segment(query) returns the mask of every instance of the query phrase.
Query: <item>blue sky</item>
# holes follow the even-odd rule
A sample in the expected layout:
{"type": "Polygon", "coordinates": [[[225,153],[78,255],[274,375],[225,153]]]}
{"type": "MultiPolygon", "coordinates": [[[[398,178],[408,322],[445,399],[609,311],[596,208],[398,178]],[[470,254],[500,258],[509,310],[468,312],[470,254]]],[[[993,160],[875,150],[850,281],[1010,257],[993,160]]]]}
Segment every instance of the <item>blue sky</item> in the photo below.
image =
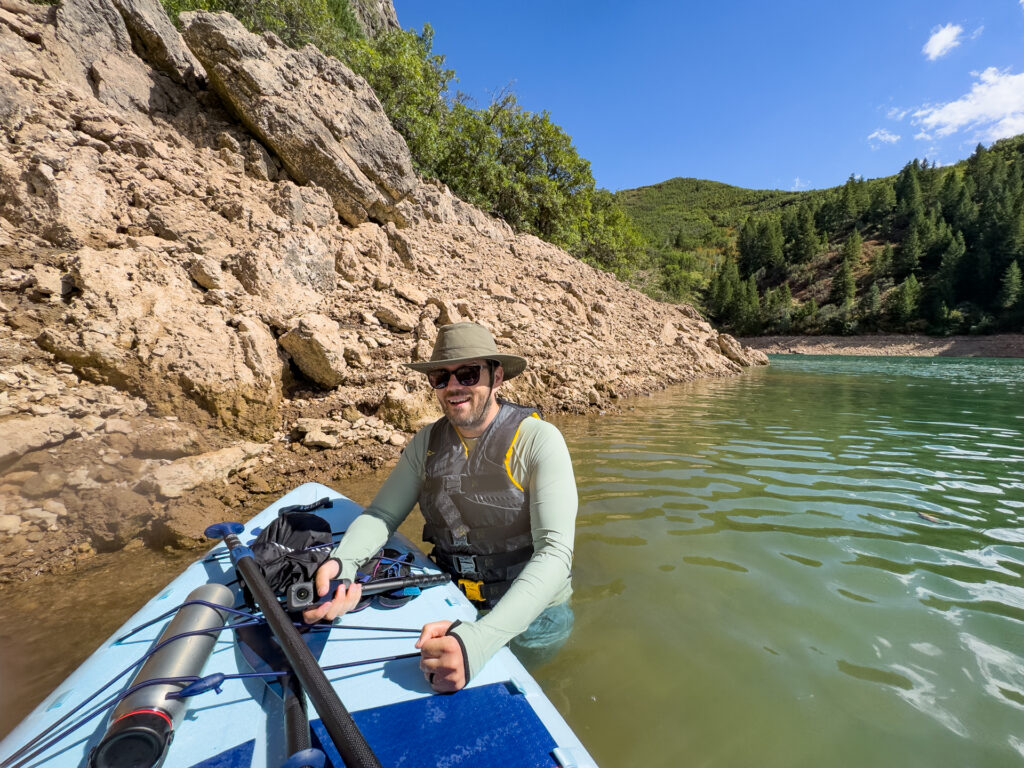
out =
{"type": "Polygon", "coordinates": [[[843,3],[784,0],[751,2],[562,0],[503,2],[492,0],[393,0],[402,27],[420,30],[426,21],[435,29],[434,49],[458,75],[457,87],[485,107],[494,93],[509,85],[527,110],[545,110],[570,134],[579,153],[590,161],[597,185],[616,190],[653,184],[679,175],[709,179],[749,188],[802,189],[841,185],[851,173],[870,178],[894,174],[915,156],[948,165],[969,156],[977,144],[1024,132],[1024,0],[866,0],[843,3]]]}

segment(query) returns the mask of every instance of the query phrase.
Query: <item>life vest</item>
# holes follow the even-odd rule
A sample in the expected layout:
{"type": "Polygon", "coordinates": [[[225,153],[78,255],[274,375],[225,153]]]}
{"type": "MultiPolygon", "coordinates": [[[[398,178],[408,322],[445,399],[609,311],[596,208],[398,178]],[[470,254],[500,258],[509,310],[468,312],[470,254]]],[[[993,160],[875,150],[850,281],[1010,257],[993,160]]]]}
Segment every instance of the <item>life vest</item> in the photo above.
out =
{"type": "Polygon", "coordinates": [[[431,555],[441,568],[448,571],[471,600],[483,607],[491,607],[508,589],[533,554],[529,494],[511,477],[508,463],[522,421],[532,416],[539,418],[535,409],[499,400],[499,412],[470,452],[446,416],[432,425],[425,462],[425,479],[419,498],[420,507],[426,521],[423,538],[435,545],[431,555]]]}

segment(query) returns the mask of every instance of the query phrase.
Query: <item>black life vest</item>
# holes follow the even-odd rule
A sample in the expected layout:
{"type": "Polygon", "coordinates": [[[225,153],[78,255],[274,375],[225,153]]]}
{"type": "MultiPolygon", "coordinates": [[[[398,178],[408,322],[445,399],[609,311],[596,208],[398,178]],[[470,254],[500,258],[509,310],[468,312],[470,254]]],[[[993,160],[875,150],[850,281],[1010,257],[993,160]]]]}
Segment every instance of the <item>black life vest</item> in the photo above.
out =
{"type": "Polygon", "coordinates": [[[540,418],[535,409],[499,400],[500,410],[468,455],[465,446],[446,416],[432,425],[425,463],[425,479],[419,498],[420,507],[426,521],[422,538],[434,544],[432,558],[457,581],[476,582],[471,590],[460,584],[469,597],[483,607],[491,607],[505,592],[533,554],[529,494],[510,477],[506,462],[522,421],[532,416],[540,418]]]}

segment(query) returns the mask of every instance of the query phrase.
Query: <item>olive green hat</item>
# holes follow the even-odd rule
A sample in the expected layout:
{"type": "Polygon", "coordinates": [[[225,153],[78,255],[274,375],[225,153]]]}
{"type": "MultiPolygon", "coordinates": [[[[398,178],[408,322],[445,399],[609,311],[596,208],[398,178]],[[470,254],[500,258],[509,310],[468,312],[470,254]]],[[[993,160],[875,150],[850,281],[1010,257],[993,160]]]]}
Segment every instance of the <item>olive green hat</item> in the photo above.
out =
{"type": "Polygon", "coordinates": [[[522,373],[527,364],[526,359],[519,356],[499,353],[492,335],[488,329],[477,323],[467,321],[443,326],[439,329],[437,338],[429,361],[407,363],[403,364],[414,370],[425,373],[440,367],[479,359],[494,360],[502,365],[505,380],[510,379],[522,373]]]}

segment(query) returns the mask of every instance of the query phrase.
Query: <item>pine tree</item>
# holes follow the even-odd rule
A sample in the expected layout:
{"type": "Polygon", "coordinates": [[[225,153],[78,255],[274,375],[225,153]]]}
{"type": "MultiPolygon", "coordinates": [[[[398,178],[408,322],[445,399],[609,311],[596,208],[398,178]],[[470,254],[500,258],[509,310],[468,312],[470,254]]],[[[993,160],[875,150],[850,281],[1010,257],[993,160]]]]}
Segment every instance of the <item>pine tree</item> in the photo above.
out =
{"type": "Polygon", "coordinates": [[[852,302],[855,295],[855,282],[851,268],[850,259],[844,258],[841,262],[839,272],[833,279],[829,298],[829,302],[841,307],[846,306],[852,302]]]}
{"type": "Polygon", "coordinates": [[[842,257],[852,268],[857,266],[861,259],[861,255],[863,240],[859,232],[855,228],[844,244],[842,251],[842,257]]]}
{"type": "Polygon", "coordinates": [[[760,299],[755,279],[752,275],[742,285],[742,299],[739,305],[735,325],[738,331],[746,335],[753,335],[759,333],[761,329],[761,314],[760,299]]]}
{"type": "Polygon", "coordinates": [[[740,231],[737,237],[737,247],[739,264],[744,274],[750,274],[758,268],[756,264],[759,258],[758,227],[757,223],[753,217],[748,217],[740,231]]]}
{"type": "Polygon", "coordinates": [[[1006,270],[1002,278],[997,304],[1002,310],[1009,310],[1020,300],[1022,293],[1022,286],[1021,269],[1016,261],[1012,261],[1006,270]]]}
{"type": "Polygon", "coordinates": [[[784,240],[779,219],[773,216],[763,220],[759,226],[758,233],[762,249],[761,266],[772,268],[778,267],[784,264],[783,246],[784,240]]]}
{"type": "Polygon", "coordinates": [[[711,285],[710,308],[711,314],[720,320],[726,320],[734,314],[734,307],[740,287],[739,273],[734,259],[726,257],[716,273],[711,285]]]}
{"type": "Polygon", "coordinates": [[[802,205],[797,215],[797,224],[795,241],[792,249],[791,262],[799,264],[809,262],[819,253],[820,245],[820,238],[815,226],[813,213],[809,205],[802,205]]]}
{"type": "Polygon", "coordinates": [[[897,202],[897,212],[904,223],[914,219],[915,214],[924,210],[924,204],[918,176],[920,167],[918,161],[914,160],[903,168],[897,178],[895,186],[895,191],[897,202]]]}
{"type": "Polygon", "coordinates": [[[912,227],[900,248],[897,258],[894,264],[894,272],[896,277],[904,277],[915,272],[919,269],[921,256],[923,251],[917,229],[912,227]]]}
{"type": "Polygon", "coordinates": [[[885,277],[892,275],[894,267],[894,254],[892,244],[886,244],[881,250],[876,252],[872,265],[872,274],[877,278],[885,277]]]}
{"type": "Polygon", "coordinates": [[[891,216],[896,207],[896,197],[894,187],[888,182],[876,183],[872,190],[868,210],[868,218],[874,223],[880,226],[886,226],[889,222],[891,216]]]}
{"type": "Polygon", "coordinates": [[[898,324],[904,325],[916,316],[920,299],[920,286],[915,276],[911,273],[891,294],[890,314],[898,324]]]}
{"type": "Polygon", "coordinates": [[[863,296],[860,303],[860,315],[865,325],[870,328],[876,328],[881,312],[881,293],[877,282],[872,282],[870,288],[863,296]]]}
{"type": "Polygon", "coordinates": [[[845,219],[849,223],[856,223],[860,218],[862,211],[860,196],[859,191],[857,187],[858,181],[855,175],[851,174],[843,188],[842,193],[842,208],[845,219]]]}

